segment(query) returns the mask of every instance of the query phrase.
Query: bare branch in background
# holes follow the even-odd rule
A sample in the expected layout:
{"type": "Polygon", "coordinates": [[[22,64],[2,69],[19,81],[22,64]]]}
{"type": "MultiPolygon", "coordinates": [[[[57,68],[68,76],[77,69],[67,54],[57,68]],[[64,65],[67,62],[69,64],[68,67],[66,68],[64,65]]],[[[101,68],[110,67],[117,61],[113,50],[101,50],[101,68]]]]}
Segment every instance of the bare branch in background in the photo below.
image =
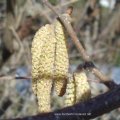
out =
{"type": "Polygon", "coordinates": [[[7,76],[2,76],[0,77],[0,81],[3,80],[12,80],[17,79],[26,80],[30,80],[31,78],[32,77],[22,76],[17,76],[19,77],[12,75],[14,76],[9,75],[7,76]]]}

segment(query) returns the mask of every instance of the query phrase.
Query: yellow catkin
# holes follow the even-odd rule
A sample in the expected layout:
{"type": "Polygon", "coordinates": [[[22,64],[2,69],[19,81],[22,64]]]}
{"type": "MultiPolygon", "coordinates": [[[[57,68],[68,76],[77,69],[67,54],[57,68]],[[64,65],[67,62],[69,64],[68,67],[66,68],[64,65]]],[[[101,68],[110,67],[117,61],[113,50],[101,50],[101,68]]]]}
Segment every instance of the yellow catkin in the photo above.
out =
{"type": "Polygon", "coordinates": [[[50,112],[51,110],[50,104],[51,97],[50,99],[52,85],[53,67],[54,57],[54,53],[55,39],[53,29],[51,25],[47,25],[43,27],[36,33],[36,34],[33,40],[31,52],[32,52],[32,85],[33,91],[37,97],[38,104],[38,108],[39,112],[50,112]]]}
{"type": "Polygon", "coordinates": [[[75,92],[76,98],[75,96],[76,100],[75,102],[77,103],[80,102],[83,102],[89,99],[91,95],[91,91],[90,86],[87,79],[86,73],[83,71],[82,72],[76,73],[74,73],[73,78],[74,76],[75,84],[75,88],[76,94],[75,92]]]}
{"type": "Polygon", "coordinates": [[[54,28],[56,41],[55,52],[55,75],[54,73],[55,78],[54,85],[57,96],[58,95],[60,94],[61,90],[64,85],[64,81],[66,80],[68,72],[69,62],[67,47],[66,43],[67,41],[64,29],[60,22],[57,19],[54,24],[54,28]]]}
{"type": "MultiPolygon", "coordinates": [[[[32,88],[34,93],[37,97],[38,105],[38,111],[41,112],[50,112],[51,110],[51,90],[53,86],[55,90],[57,95],[61,95],[61,91],[64,86],[66,79],[67,81],[67,85],[65,97],[65,106],[70,106],[78,102],[81,102],[87,100],[90,96],[90,89],[89,84],[88,84],[86,75],[83,71],[79,73],[75,73],[72,75],[70,75],[69,79],[67,79],[68,75],[69,62],[68,55],[67,47],[66,43],[67,41],[65,33],[64,28],[61,23],[57,20],[53,23],[54,24],[44,26],[38,30],[33,39],[31,52],[32,54],[32,88]]],[[[64,15],[65,19],[68,18],[70,22],[70,20],[69,15],[65,14],[64,15]]]]}
{"type": "Polygon", "coordinates": [[[87,80],[87,77],[85,72],[83,71],[78,73],[73,73],[73,75],[70,75],[72,76],[68,79],[66,92],[65,96],[65,100],[64,102],[65,106],[71,106],[79,102],[83,102],[89,99],[91,95],[91,92],[89,84],[87,80]]]}
{"type": "Polygon", "coordinates": [[[73,82],[75,82],[71,73],[71,76],[69,73],[69,76],[67,80],[67,86],[66,90],[64,103],[64,107],[71,106],[74,104],[75,104],[75,83],[73,82]]]}
{"type": "Polygon", "coordinates": [[[44,33],[48,33],[44,31],[47,31],[45,27],[43,27],[37,31],[34,37],[32,44],[31,52],[32,54],[32,88],[35,95],[37,94],[37,81],[39,77],[39,73],[40,75],[39,71],[39,67],[40,61],[39,61],[41,57],[40,54],[41,56],[41,52],[42,48],[45,38],[44,37],[44,33]]]}
{"type": "Polygon", "coordinates": [[[42,78],[38,81],[40,82],[37,82],[37,88],[38,94],[37,92],[38,106],[38,111],[41,112],[50,112],[51,110],[51,93],[50,95],[51,92],[52,80],[47,78],[42,78]]]}

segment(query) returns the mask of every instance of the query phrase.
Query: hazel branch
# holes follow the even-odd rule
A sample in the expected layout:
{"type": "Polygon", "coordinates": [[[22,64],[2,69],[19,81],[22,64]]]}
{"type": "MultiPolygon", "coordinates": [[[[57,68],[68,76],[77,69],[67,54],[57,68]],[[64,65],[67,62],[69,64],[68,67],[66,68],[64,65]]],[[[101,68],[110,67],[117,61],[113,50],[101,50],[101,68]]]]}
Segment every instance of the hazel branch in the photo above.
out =
{"type": "MultiPolygon", "coordinates": [[[[93,63],[90,57],[85,50],[79,40],[70,23],[67,22],[54,8],[47,0],[42,0],[43,3],[47,6],[57,15],[59,19],[66,29],[68,33],[72,39],[78,50],[81,55],[81,56],[85,62],[89,63],[89,62],[93,64],[93,63]]],[[[92,69],[90,69],[93,74],[95,74],[95,76],[99,78],[103,84],[104,83],[108,88],[111,88],[109,89],[116,87],[117,85],[113,82],[112,81],[109,77],[105,75],[94,65],[95,66],[90,68],[92,69]]]]}
{"type": "Polygon", "coordinates": [[[89,100],[83,103],[79,103],[73,106],[67,107],[53,112],[47,113],[42,114],[42,113],[38,115],[21,118],[17,118],[13,119],[10,120],[31,120],[29,119],[34,120],[69,120],[67,119],[72,120],[78,120],[79,117],[80,120],[84,119],[85,120],[93,119],[99,116],[109,112],[120,107],[120,84],[118,87],[105,93],[93,98],[92,98],[89,100]]]}

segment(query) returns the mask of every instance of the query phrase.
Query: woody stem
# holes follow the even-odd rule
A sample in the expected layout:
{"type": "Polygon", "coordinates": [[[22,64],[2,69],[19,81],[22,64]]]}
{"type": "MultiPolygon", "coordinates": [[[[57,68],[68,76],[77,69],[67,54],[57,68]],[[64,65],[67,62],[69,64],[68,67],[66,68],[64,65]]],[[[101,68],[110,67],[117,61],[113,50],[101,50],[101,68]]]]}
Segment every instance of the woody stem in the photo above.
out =
{"type": "MultiPolygon", "coordinates": [[[[68,33],[72,39],[78,50],[82,57],[84,61],[88,63],[92,63],[93,65],[93,63],[90,57],[85,50],[80,42],[80,41],[77,36],[72,27],[70,23],[66,22],[64,19],[54,8],[47,0],[42,0],[42,2],[52,10],[59,18],[62,23],[66,29],[68,33]]],[[[107,87],[111,89],[112,88],[116,87],[117,85],[113,82],[112,81],[109,77],[105,75],[94,65],[95,66],[90,68],[90,69],[93,74],[100,79],[100,81],[106,85],[107,87]]]]}

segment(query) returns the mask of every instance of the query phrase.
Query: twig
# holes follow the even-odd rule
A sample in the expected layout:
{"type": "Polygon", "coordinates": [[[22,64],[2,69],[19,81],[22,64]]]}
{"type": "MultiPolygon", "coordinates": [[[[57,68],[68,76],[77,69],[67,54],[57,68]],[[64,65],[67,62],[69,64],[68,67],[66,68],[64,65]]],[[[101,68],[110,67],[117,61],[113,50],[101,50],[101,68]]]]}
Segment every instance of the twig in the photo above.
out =
{"type": "MultiPolygon", "coordinates": [[[[61,22],[62,22],[66,29],[73,41],[81,55],[84,61],[89,63],[89,62],[93,64],[92,60],[90,58],[87,54],[85,50],[79,40],[70,23],[69,23],[65,20],[64,19],[53,7],[47,0],[42,0],[42,2],[50,8],[59,18],[61,22]]],[[[113,88],[117,86],[113,81],[112,83],[112,80],[108,77],[102,73],[94,66],[95,67],[93,67],[89,70],[93,71],[91,72],[94,73],[101,81],[102,82],[109,88],[113,88]]]]}
{"type": "Polygon", "coordinates": [[[12,32],[15,37],[17,42],[18,42],[20,49],[22,46],[21,39],[20,38],[13,27],[12,25],[11,27],[8,28],[12,31],[12,32]]]}
{"type": "Polygon", "coordinates": [[[16,79],[27,80],[25,79],[30,80],[31,78],[32,77],[23,76],[19,76],[10,75],[6,76],[2,76],[0,77],[0,81],[3,80],[12,80],[16,79]]]}
{"type": "MultiPolygon", "coordinates": [[[[32,78],[33,77],[23,76],[19,76],[10,75],[6,76],[0,76],[0,81],[3,80],[12,80],[16,79],[27,80],[31,80],[32,78]]],[[[100,83],[100,82],[101,81],[97,80],[88,79],[89,82],[93,82],[100,83]]]]}
{"type": "Polygon", "coordinates": [[[16,23],[15,28],[18,29],[19,25],[20,27],[21,22],[24,17],[25,12],[26,8],[26,7],[28,4],[27,5],[28,1],[29,0],[26,0],[26,1],[23,7],[22,6],[22,10],[21,8],[20,11],[16,18],[16,23]]]}
{"type": "MultiPolygon", "coordinates": [[[[33,8],[37,10],[38,10],[39,14],[38,12],[37,15],[44,16],[49,23],[50,23],[54,22],[52,20],[48,15],[49,11],[50,12],[52,11],[50,10],[43,11],[40,7],[38,8],[33,8]]],[[[65,6],[73,3],[79,1],[77,0],[71,0],[67,2],[66,2],[63,4],[55,6],[55,9],[59,9],[61,6],[65,6]]],[[[34,2],[34,4],[35,4],[35,3],[34,2]]],[[[34,7],[34,6],[33,5],[33,7],[34,7]]]]}
{"type": "Polygon", "coordinates": [[[88,83],[89,82],[101,83],[99,80],[88,79],[88,83]]]}
{"type": "Polygon", "coordinates": [[[90,1],[86,1],[88,2],[86,3],[83,11],[82,12],[81,17],[80,15],[80,19],[79,22],[80,20],[79,24],[80,22],[79,28],[81,28],[83,24],[84,16],[85,16],[89,5],[90,5],[90,1]]]}
{"type": "Polygon", "coordinates": [[[78,38],[77,38],[76,34],[73,29],[70,23],[69,23],[59,14],[47,0],[43,0],[43,3],[47,5],[59,18],[67,30],[67,31],[73,40],[78,49],[78,50],[81,54],[81,56],[84,57],[82,58],[86,60],[84,61],[90,61],[90,58],[85,51],[83,47],[80,43],[78,38]]]}
{"type": "Polygon", "coordinates": [[[49,23],[52,23],[52,20],[48,14],[48,12],[47,14],[44,10],[43,12],[43,8],[39,7],[40,8],[36,7],[36,4],[38,4],[34,1],[29,1],[30,4],[33,8],[34,6],[34,10],[35,8],[38,13],[34,16],[36,17],[36,15],[44,16],[49,23]]]}
{"type": "MultiPolygon", "coordinates": [[[[18,42],[19,46],[19,52],[16,54],[18,54],[16,58],[16,64],[15,65],[18,63],[21,57],[24,52],[24,48],[20,38],[14,28],[11,26],[10,29],[15,37],[17,39],[14,39],[18,42]]],[[[14,55],[14,54],[13,53],[13,55],[14,55]]]]}
{"type": "MultiPolygon", "coordinates": [[[[58,9],[61,7],[66,6],[73,3],[77,2],[79,0],[70,0],[68,1],[63,3],[63,4],[55,6],[55,7],[53,8],[58,9]]],[[[50,10],[48,10],[44,13],[47,14],[52,11],[50,10]]]]}
{"type": "MultiPolygon", "coordinates": [[[[104,52],[108,50],[108,48],[101,48],[103,49],[99,49],[95,51],[92,51],[94,52],[89,55],[93,57],[96,55],[104,52]]],[[[70,54],[69,56],[70,60],[71,58],[80,57],[80,56],[79,52],[77,55],[77,53],[75,54],[70,54]]],[[[119,48],[117,51],[120,52],[119,48]]],[[[115,50],[117,49],[115,48],[114,48],[115,50]]]]}

